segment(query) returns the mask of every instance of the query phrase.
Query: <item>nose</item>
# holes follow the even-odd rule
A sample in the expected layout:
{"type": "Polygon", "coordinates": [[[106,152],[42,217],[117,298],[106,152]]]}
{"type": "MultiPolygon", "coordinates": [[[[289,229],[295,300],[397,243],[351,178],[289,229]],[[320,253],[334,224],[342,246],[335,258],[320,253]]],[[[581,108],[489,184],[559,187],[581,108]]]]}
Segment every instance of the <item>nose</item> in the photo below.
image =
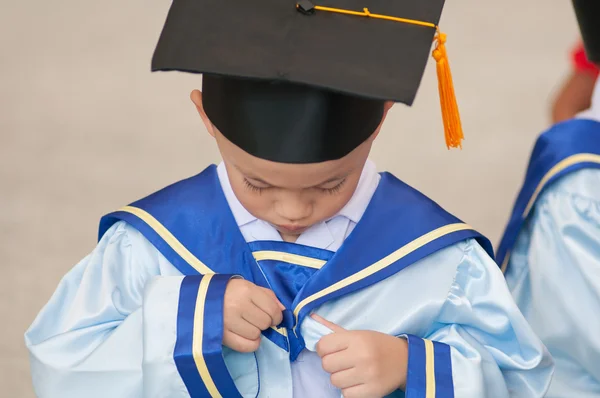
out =
{"type": "Polygon", "coordinates": [[[295,223],[308,218],[311,216],[313,207],[311,201],[302,194],[302,192],[284,192],[278,199],[276,209],[279,216],[288,222],[295,223]]]}

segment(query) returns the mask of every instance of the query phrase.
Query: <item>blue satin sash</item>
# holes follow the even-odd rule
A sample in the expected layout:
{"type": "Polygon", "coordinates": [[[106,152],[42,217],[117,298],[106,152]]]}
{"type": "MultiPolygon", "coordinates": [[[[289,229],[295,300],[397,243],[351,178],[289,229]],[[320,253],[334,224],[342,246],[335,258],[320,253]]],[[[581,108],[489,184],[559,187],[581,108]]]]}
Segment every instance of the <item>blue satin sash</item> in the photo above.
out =
{"type": "Polygon", "coordinates": [[[270,330],[264,335],[269,339],[290,353],[290,360],[295,360],[304,347],[304,341],[294,332],[294,319],[292,311],[294,301],[303,287],[333,256],[334,252],[317,248],[285,242],[269,241],[256,241],[248,244],[257,263],[266,279],[270,289],[274,291],[286,309],[284,313],[283,321],[278,330],[270,330]]]}

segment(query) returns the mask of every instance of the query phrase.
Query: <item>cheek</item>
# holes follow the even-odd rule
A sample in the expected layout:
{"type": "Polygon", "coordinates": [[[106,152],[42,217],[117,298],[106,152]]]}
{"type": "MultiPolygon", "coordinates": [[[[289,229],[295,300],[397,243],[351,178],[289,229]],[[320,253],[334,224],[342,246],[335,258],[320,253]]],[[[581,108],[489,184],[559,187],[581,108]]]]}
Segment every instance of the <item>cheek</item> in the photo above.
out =
{"type": "Polygon", "coordinates": [[[341,191],[334,195],[325,195],[319,199],[317,208],[320,208],[319,212],[321,218],[329,218],[333,216],[337,213],[349,202],[357,188],[360,177],[360,173],[356,173],[356,174],[349,176],[345,186],[341,191]]]}
{"type": "Polygon", "coordinates": [[[235,168],[228,168],[228,172],[230,184],[236,197],[244,208],[254,216],[260,219],[267,219],[272,205],[272,200],[268,192],[264,192],[259,194],[248,189],[245,185],[243,176],[239,174],[235,168]]]}
{"type": "Polygon", "coordinates": [[[348,202],[353,195],[354,189],[349,189],[334,195],[324,195],[317,200],[315,208],[319,209],[318,212],[318,218],[323,219],[331,218],[343,208],[348,202]]]}
{"type": "Polygon", "coordinates": [[[273,204],[273,199],[271,195],[268,191],[260,194],[251,191],[243,185],[240,185],[236,187],[232,186],[232,187],[237,198],[243,207],[256,218],[267,221],[271,216],[273,204]]]}

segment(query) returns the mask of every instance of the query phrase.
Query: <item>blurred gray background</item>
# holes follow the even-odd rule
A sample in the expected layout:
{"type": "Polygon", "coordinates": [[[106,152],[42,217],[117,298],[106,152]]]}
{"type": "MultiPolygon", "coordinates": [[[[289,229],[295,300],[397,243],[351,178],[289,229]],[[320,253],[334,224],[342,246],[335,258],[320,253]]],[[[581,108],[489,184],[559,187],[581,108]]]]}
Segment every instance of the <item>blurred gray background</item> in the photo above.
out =
{"type": "MultiPolygon", "coordinates": [[[[28,361],[22,335],[55,288],[60,278],[94,247],[100,216],[174,181],[195,174],[219,157],[187,95],[200,84],[199,76],[170,73],[150,74],[148,65],[170,2],[166,0],[106,0],[98,2],[67,0],[0,0],[0,270],[0,395],[4,397],[32,397],[28,361]]],[[[536,134],[548,125],[549,97],[569,68],[569,53],[578,36],[569,0],[448,0],[440,27],[448,34],[448,49],[467,140],[462,151],[447,151],[443,142],[434,63],[430,62],[413,109],[398,104],[388,119],[372,155],[381,170],[389,170],[428,195],[497,242],[523,174],[527,158],[536,134]]]]}

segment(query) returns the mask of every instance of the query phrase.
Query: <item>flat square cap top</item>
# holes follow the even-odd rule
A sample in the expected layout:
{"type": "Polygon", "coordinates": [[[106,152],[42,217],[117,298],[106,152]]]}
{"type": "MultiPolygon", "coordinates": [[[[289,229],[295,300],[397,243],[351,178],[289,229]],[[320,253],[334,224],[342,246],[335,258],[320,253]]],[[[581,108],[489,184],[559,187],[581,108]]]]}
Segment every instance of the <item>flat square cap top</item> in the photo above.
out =
{"type": "Polygon", "coordinates": [[[435,32],[445,0],[314,0],[313,5],[361,12],[366,8],[375,14],[426,22],[432,26],[421,26],[409,23],[317,10],[310,13],[299,12],[298,5],[308,8],[312,2],[289,0],[174,0],[153,58],[152,67],[154,71],[174,70],[281,81],[303,84],[373,99],[388,100],[412,104],[420,83],[430,52],[435,32]]]}

